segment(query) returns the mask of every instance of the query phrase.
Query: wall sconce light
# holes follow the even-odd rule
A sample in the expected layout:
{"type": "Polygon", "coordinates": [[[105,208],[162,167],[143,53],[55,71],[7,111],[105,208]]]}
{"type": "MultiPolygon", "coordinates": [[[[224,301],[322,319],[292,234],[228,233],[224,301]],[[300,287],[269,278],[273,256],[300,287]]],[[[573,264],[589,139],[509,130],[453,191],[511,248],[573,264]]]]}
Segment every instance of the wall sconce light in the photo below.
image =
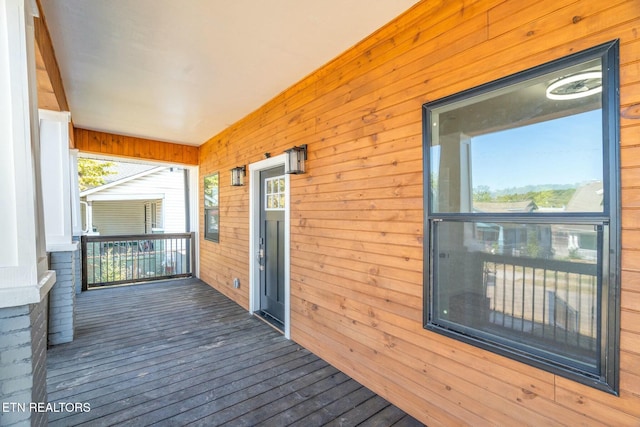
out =
{"type": "Polygon", "coordinates": [[[286,157],[285,173],[290,174],[301,174],[305,173],[305,161],[307,158],[307,146],[308,145],[304,144],[300,146],[295,146],[285,151],[286,157]]]}
{"type": "Polygon", "coordinates": [[[246,175],[246,166],[240,166],[234,168],[230,170],[231,172],[231,185],[234,186],[243,186],[244,184],[244,178],[246,175]]]}

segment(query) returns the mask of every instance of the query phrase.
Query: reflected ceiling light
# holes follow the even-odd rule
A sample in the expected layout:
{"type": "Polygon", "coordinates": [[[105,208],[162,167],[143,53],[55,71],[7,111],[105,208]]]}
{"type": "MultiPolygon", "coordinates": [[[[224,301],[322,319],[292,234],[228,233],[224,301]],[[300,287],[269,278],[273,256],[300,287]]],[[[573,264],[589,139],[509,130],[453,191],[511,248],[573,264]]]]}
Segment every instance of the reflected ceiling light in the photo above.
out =
{"type": "Polygon", "coordinates": [[[546,94],[547,98],[554,100],[568,100],[581,98],[602,92],[602,71],[589,71],[561,78],[547,87],[546,94]]]}

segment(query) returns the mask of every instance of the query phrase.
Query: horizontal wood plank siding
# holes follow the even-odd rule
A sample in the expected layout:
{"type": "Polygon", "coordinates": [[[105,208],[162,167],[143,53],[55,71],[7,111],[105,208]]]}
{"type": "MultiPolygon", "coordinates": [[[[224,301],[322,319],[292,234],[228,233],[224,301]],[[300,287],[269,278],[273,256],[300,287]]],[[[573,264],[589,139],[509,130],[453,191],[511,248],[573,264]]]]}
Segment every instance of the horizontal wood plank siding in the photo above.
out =
{"type": "Polygon", "coordinates": [[[291,177],[291,337],[428,425],[470,424],[475,425],[638,425],[640,418],[640,128],[640,2],[633,0],[590,1],[586,0],[459,0],[419,2],[415,7],[200,147],[200,177],[220,171],[220,243],[201,240],[201,278],[248,309],[249,286],[233,287],[234,276],[249,284],[249,187],[228,186],[230,168],[263,160],[265,152],[277,155],[294,145],[308,144],[307,174],[291,177]],[[552,374],[422,329],[424,232],[421,104],[614,40],[620,39],[621,59],[622,268],[620,397],[610,395],[552,374]]]}
{"type": "Polygon", "coordinates": [[[108,156],[143,159],[174,164],[198,165],[198,158],[199,147],[138,138],[129,136],[118,135],[79,128],[74,128],[74,137],[76,148],[85,153],[90,153],[108,156]]]}

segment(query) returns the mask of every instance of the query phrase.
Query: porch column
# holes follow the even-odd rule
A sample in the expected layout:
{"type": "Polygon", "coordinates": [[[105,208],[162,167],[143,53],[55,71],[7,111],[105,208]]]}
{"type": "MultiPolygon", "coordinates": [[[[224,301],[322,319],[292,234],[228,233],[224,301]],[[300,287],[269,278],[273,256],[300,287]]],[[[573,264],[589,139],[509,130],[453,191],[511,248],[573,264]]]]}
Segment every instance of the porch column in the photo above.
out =
{"type": "MultiPolygon", "coordinates": [[[[78,172],[78,156],[79,150],[75,149],[69,149],[69,181],[71,185],[71,208],[72,228],[73,242],[80,244],[81,237],[83,233],[82,224],[82,218],[80,204],[78,172]]],[[[76,295],[81,293],[82,283],[82,271],[81,248],[75,252],[74,260],[75,268],[75,291],[76,295]]]]}
{"type": "Polygon", "coordinates": [[[49,271],[46,253],[40,175],[40,149],[37,104],[37,87],[35,75],[35,49],[33,16],[38,13],[34,2],[23,0],[0,0],[0,105],[0,181],[2,185],[0,192],[0,334],[0,425],[47,425],[47,414],[16,410],[11,404],[46,403],[46,351],[48,294],[56,279],[55,271],[49,271]]]}
{"type": "Polygon", "coordinates": [[[41,164],[43,203],[45,212],[46,248],[51,258],[51,268],[56,271],[57,279],[49,298],[49,344],[54,345],[72,341],[74,336],[76,283],[79,280],[76,275],[76,261],[80,243],[73,241],[73,202],[71,170],[69,147],[69,133],[70,113],[44,110],[39,110],[40,126],[41,164]]]}

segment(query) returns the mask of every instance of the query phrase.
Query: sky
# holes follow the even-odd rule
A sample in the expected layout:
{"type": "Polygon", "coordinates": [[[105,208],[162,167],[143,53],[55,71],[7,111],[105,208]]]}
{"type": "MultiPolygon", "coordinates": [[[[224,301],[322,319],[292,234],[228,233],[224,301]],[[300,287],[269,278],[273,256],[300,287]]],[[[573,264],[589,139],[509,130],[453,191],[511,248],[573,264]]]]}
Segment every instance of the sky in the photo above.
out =
{"type": "Polygon", "coordinates": [[[573,184],[602,179],[603,174],[602,167],[602,110],[596,110],[522,127],[475,137],[471,141],[473,179],[472,187],[488,186],[492,191],[529,185],[562,184],[573,184]]]}

